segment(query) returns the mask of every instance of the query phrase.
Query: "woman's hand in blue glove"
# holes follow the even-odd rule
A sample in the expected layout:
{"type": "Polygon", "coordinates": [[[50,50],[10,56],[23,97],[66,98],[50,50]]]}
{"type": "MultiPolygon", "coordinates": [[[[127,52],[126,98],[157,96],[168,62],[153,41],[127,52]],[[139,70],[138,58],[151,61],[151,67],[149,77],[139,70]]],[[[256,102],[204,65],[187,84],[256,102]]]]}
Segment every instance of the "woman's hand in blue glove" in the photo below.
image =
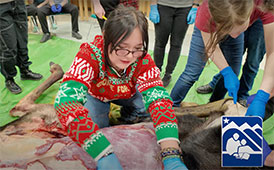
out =
{"type": "Polygon", "coordinates": [[[100,158],[97,163],[97,169],[100,170],[108,170],[113,169],[118,170],[122,170],[122,168],[119,161],[117,157],[114,153],[111,153],[111,154],[105,157],[100,158]]]}
{"type": "Polygon", "coordinates": [[[240,83],[239,82],[238,78],[229,65],[228,67],[227,67],[222,70],[221,71],[222,76],[223,74],[224,79],[224,83],[225,87],[228,91],[229,96],[233,97],[234,104],[238,103],[237,102],[237,95],[239,88],[240,83]]]}
{"type": "Polygon", "coordinates": [[[197,8],[191,8],[191,9],[188,14],[187,19],[187,24],[193,24],[195,21],[197,10],[197,8]]]}
{"type": "Polygon", "coordinates": [[[187,170],[187,168],[183,162],[182,162],[180,158],[176,157],[170,157],[172,158],[167,158],[163,160],[164,168],[164,170],[187,170]]]}
{"type": "Polygon", "coordinates": [[[160,22],[160,15],[159,14],[157,5],[150,5],[150,9],[149,18],[154,24],[156,24],[160,22]]]}
{"type": "Polygon", "coordinates": [[[254,99],[248,108],[247,113],[246,111],[246,116],[259,116],[263,119],[265,115],[265,106],[269,99],[270,94],[262,90],[258,90],[254,99]]]}
{"type": "Polygon", "coordinates": [[[57,5],[52,5],[51,7],[51,11],[55,13],[57,13],[58,12],[56,6],[57,5]]]}
{"type": "Polygon", "coordinates": [[[56,6],[57,10],[57,12],[60,13],[62,9],[62,8],[61,4],[57,4],[57,8],[56,6]]]}

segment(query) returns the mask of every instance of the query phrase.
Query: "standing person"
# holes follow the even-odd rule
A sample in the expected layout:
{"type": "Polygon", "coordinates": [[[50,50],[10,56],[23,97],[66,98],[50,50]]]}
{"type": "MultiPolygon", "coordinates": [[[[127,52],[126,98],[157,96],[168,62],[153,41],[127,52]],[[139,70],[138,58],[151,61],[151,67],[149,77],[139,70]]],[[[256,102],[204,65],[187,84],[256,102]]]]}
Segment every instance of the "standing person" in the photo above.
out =
{"type": "MultiPolygon", "coordinates": [[[[240,80],[240,85],[238,93],[238,102],[245,107],[247,107],[247,99],[249,96],[248,92],[252,89],[253,83],[259,69],[260,62],[261,62],[265,54],[265,49],[264,34],[263,25],[261,19],[259,19],[253,23],[244,33],[244,49],[247,53],[246,59],[242,69],[242,74],[240,80]]],[[[221,76],[221,74],[219,73],[215,75],[210,83],[199,87],[195,90],[199,93],[204,94],[211,93],[213,90],[217,81],[221,76]]]]}
{"type": "Polygon", "coordinates": [[[184,0],[186,1],[178,0],[174,1],[166,0],[153,0],[150,6],[150,10],[149,19],[154,23],[155,31],[154,59],[156,65],[161,71],[164,59],[166,46],[170,36],[170,49],[168,55],[168,60],[163,79],[162,79],[164,87],[168,86],[171,80],[171,76],[173,71],[174,70],[178,60],[181,52],[181,48],[186,32],[188,28],[188,24],[193,24],[195,19],[197,8],[199,4],[193,2],[193,0],[184,0]]]}
{"type": "MultiPolygon", "coordinates": [[[[260,8],[261,0],[256,0],[252,1],[248,0],[238,1],[227,0],[223,1],[223,4],[217,4],[222,1],[212,0],[205,0],[199,8],[197,12],[196,21],[193,34],[186,68],[177,81],[171,92],[171,96],[174,102],[174,106],[179,106],[181,101],[182,101],[191,87],[198,79],[207,61],[209,56],[221,71],[222,76],[218,81],[209,102],[218,100],[223,98],[228,90],[228,94],[233,97],[234,103],[237,103],[237,95],[240,83],[237,77],[240,71],[244,42],[244,36],[243,32],[259,18],[261,18],[264,28],[264,33],[273,34],[268,29],[266,30],[266,25],[271,25],[274,21],[273,15],[270,13],[262,12],[260,8]]],[[[267,40],[269,44],[271,41],[267,40]]]]}
{"type": "Polygon", "coordinates": [[[100,27],[102,31],[105,20],[103,17],[103,16],[107,18],[110,13],[120,4],[122,4],[127,7],[136,7],[134,8],[138,9],[138,0],[92,0],[92,2],[95,14],[97,16],[97,20],[100,26],[100,27]]]}
{"type": "Polygon", "coordinates": [[[5,85],[8,90],[15,94],[18,94],[22,92],[22,90],[18,84],[13,80],[17,73],[16,66],[18,66],[20,71],[21,79],[30,80],[38,80],[42,79],[42,75],[37,73],[32,72],[28,67],[32,64],[29,60],[27,44],[28,44],[28,37],[27,14],[26,9],[24,1],[20,0],[2,0],[0,3],[0,66],[1,72],[5,79],[5,85]]]}
{"type": "Polygon", "coordinates": [[[151,115],[154,125],[157,138],[157,143],[160,144],[162,151],[163,164],[166,169],[187,169],[180,158],[180,153],[177,122],[172,105],[172,100],[163,86],[160,77],[160,72],[153,61],[151,57],[147,52],[148,46],[148,24],[146,18],[143,13],[133,8],[121,7],[116,8],[109,16],[104,26],[103,36],[96,36],[92,43],[83,43],[70,68],[64,76],[63,81],[55,101],[55,108],[59,119],[64,128],[68,131],[68,135],[92,157],[96,160],[98,169],[121,169],[120,162],[113,151],[112,146],[99,128],[109,126],[109,119],[108,115],[111,101],[131,110],[128,114],[143,115],[147,110],[151,115]]]}
{"type": "Polygon", "coordinates": [[[76,38],[77,39],[82,39],[82,37],[79,33],[78,17],[79,15],[78,7],[76,5],[72,4],[66,0],[48,0],[48,4],[47,4],[43,6],[37,10],[38,18],[42,28],[43,33],[43,37],[41,38],[40,42],[43,43],[49,40],[51,37],[49,30],[46,16],[51,15],[58,13],[69,13],[71,14],[72,32],[72,37],[76,38]]]}

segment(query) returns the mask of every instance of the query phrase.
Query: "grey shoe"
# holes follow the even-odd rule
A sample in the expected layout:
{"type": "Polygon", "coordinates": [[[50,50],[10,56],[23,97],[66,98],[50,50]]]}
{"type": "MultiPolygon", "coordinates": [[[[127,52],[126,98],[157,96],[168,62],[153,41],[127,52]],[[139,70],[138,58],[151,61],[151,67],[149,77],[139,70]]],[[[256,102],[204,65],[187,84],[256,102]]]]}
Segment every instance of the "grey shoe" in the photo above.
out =
{"type": "Polygon", "coordinates": [[[163,82],[163,86],[166,87],[168,86],[171,81],[171,75],[169,74],[165,74],[162,80],[163,82]]]}
{"type": "Polygon", "coordinates": [[[72,31],[72,37],[76,38],[77,39],[82,39],[82,36],[77,32],[72,31]]]}
{"type": "Polygon", "coordinates": [[[213,92],[213,88],[208,84],[204,85],[203,85],[199,87],[196,89],[197,93],[202,94],[207,94],[213,92]]]}
{"type": "Polygon", "coordinates": [[[47,33],[43,34],[43,36],[41,40],[40,39],[40,43],[43,43],[49,40],[51,37],[50,33],[47,33]]]}

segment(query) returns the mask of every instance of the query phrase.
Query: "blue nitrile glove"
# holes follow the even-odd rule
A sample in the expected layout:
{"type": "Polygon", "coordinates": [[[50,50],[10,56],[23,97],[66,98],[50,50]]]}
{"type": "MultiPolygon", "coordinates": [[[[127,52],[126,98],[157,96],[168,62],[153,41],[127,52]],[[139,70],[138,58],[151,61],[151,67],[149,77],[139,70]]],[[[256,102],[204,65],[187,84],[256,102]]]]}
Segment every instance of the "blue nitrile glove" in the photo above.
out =
{"type": "Polygon", "coordinates": [[[170,157],[172,158],[167,158],[163,160],[164,168],[164,170],[186,170],[188,169],[185,165],[181,160],[180,158],[176,157],[170,157]]]}
{"type": "Polygon", "coordinates": [[[160,22],[160,15],[159,14],[157,5],[150,5],[150,9],[149,18],[154,24],[156,24],[160,22]]]}
{"type": "Polygon", "coordinates": [[[51,6],[51,11],[55,13],[57,13],[58,12],[56,6],[54,5],[51,6]]]}
{"type": "Polygon", "coordinates": [[[58,14],[59,13],[60,13],[62,9],[62,8],[61,4],[57,4],[56,6],[58,14]]]}
{"type": "Polygon", "coordinates": [[[237,102],[237,95],[239,88],[240,83],[239,82],[238,78],[231,68],[230,66],[229,66],[225,68],[219,72],[223,75],[224,79],[224,85],[225,87],[228,91],[228,95],[232,97],[233,97],[234,104],[238,103],[237,102]]]}
{"type": "Polygon", "coordinates": [[[267,157],[272,151],[267,142],[266,142],[264,138],[263,139],[263,147],[262,145],[263,153],[263,162],[264,164],[265,160],[267,157]]]}
{"type": "Polygon", "coordinates": [[[263,119],[265,115],[265,106],[269,99],[270,94],[262,90],[258,90],[254,99],[248,108],[247,113],[246,111],[246,116],[259,116],[263,119]]]}
{"type": "Polygon", "coordinates": [[[187,24],[193,24],[195,21],[197,10],[197,8],[191,8],[191,9],[188,14],[187,19],[187,24]]]}
{"type": "Polygon", "coordinates": [[[122,167],[117,157],[114,153],[111,153],[111,154],[105,157],[100,158],[97,163],[97,169],[100,170],[108,170],[113,169],[118,170],[122,170],[122,167]]]}

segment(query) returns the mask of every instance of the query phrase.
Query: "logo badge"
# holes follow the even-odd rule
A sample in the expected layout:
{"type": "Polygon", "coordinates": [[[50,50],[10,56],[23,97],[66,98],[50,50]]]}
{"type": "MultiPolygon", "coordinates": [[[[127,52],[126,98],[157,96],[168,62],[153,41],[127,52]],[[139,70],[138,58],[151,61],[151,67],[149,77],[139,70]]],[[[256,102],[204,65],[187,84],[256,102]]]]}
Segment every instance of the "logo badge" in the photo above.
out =
{"type": "Polygon", "coordinates": [[[222,119],[222,167],[259,167],[263,166],[262,145],[263,136],[262,133],[262,119],[259,117],[233,117],[223,116],[222,119]]]}

